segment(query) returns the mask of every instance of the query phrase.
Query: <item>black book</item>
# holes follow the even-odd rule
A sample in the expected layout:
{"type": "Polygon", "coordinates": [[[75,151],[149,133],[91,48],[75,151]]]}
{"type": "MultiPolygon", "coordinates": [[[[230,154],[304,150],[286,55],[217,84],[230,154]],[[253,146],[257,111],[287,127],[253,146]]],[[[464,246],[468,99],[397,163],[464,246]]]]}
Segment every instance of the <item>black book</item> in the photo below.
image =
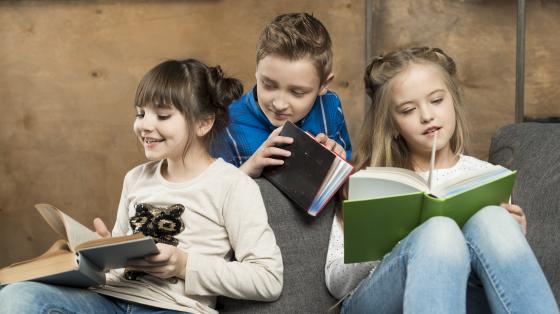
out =
{"type": "Polygon", "coordinates": [[[281,191],[297,205],[303,209],[311,216],[317,216],[332,197],[348,178],[353,169],[352,165],[342,158],[319,143],[310,135],[288,120],[284,125],[279,135],[294,138],[293,144],[278,146],[291,152],[291,156],[284,159],[284,164],[280,166],[271,166],[264,169],[262,175],[281,191]]]}

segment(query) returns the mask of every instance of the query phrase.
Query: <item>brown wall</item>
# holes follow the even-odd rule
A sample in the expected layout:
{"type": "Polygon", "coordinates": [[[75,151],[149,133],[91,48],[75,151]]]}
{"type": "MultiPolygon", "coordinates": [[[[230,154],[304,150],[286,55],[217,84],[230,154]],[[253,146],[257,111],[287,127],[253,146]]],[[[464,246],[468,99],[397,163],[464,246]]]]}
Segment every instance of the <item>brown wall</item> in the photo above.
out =
{"type": "MultiPolygon", "coordinates": [[[[22,1],[0,2],[0,239],[0,266],[37,255],[46,249],[57,237],[44,223],[33,207],[34,203],[47,202],[65,210],[79,221],[90,226],[94,216],[100,216],[112,226],[125,172],[143,161],[143,155],[136,145],[132,130],[134,113],[132,102],[136,86],[141,76],[156,64],[169,58],[195,57],[211,64],[221,64],[226,72],[242,79],[246,88],[250,88],[254,81],[256,40],[263,26],[278,14],[295,11],[313,12],[329,29],[334,43],[334,69],[336,77],[333,86],[343,100],[349,121],[359,121],[363,107],[363,87],[356,77],[360,77],[365,60],[364,28],[365,5],[363,1],[337,0],[326,3],[320,0],[266,1],[252,0],[222,1],[22,1]]],[[[358,124],[351,124],[350,129],[354,132],[358,124]]]]}
{"type": "MultiPolygon", "coordinates": [[[[136,144],[131,128],[133,117],[132,98],[139,79],[149,68],[168,58],[194,57],[211,64],[221,64],[226,72],[242,79],[247,89],[254,83],[255,41],[262,27],[277,14],[293,11],[311,11],[329,28],[334,44],[335,79],[332,88],[341,96],[352,139],[354,143],[363,117],[364,102],[362,72],[365,64],[366,0],[303,0],[269,1],[248,0],[134,1],[1,1],[0,6],[0,236],[0,266],[40,254],[56,237],[32,207],[34,203],[47,202],[60,207],[88,226],[93,218],[98,215],[112,225],[121,189],[122,179],[127,170],[144,160],[136,144]]],[[[515,51],[515,2],[511,1],[401,0],[368,0],[372,5],[371,47],[375,54],[399,47],[413,45],[440,46],[456,58],[473,125],[473,153],[480,158],[486,158],[490,137],[496,129],[514,121],[515,51]]],[[[560,33],[560,4],[556,1],[528,1],[527,21],[526,114],[531,115],[560,115],[558,80],[560,76],[560,43],[555,35],[560,33]]]]}

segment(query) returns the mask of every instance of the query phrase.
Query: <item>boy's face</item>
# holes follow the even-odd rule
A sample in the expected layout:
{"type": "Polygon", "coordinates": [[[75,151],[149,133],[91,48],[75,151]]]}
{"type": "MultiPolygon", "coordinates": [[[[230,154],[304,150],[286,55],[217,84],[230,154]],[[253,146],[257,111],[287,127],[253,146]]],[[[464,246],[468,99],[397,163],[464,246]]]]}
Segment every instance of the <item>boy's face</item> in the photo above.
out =
{"type": "Polygon", "coordinates": [[[256,79],[258,103],[261,109],[273,125],[278,127],[284,124],[286,121],[297,122],[307,115],[311,109],[318,95],[322,95],[326,93],[328,84],[333,76],[331,74],[324,85],[320,86],[320,79],[316,68],[311,60],[307,58],[293,61],[274,55],[267,55],[257,64],[256,79]]]}

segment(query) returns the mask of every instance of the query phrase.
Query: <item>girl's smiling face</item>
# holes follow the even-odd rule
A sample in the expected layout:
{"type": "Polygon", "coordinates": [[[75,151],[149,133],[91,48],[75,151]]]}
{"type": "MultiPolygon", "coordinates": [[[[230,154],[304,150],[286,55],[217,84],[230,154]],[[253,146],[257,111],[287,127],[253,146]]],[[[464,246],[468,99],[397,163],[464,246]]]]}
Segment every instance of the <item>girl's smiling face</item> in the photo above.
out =
{"type": "Polygon", "coordinates": [[[440,69],[435,65],[427,63],[412,63],[403,71],[393,78],[391,100],[391,114],[399,135],[405,140],[410,150],[412,160],[431,153],[434,131],[438,131],[436,147],[438,154],[442,153],[446,155],[452,151],[449,142],[455,131],[456,123],[456,117],[453,99],[445,83],[440,69]]]}
{"type": "Polygon", "coordinates": [[[134,131],[145,150],[145,155],[148,160],[161,160],[166,158],[173,160],[182,160],[186,146],[187,146],[189,137],[187,123],[182,113],[173,106],[166,108],[158,108],[154,106],[146,106],[142,107],[136,107],[137,112],[136,119],[133,126],[134,131]]]}

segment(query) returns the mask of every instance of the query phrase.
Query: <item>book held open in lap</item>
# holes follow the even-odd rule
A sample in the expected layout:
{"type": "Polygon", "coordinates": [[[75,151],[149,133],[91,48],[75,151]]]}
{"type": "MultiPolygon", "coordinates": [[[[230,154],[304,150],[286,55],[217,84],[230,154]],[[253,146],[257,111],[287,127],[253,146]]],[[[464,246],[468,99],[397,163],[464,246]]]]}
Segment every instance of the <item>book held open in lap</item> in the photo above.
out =
{"type": "Polygon", "coordinates": [[[110,269],[123,268],[128,260],[159,253],[153,239],[140,233],[126,236],[103,238],[95,232],[84,226],[52,205],[44,204],[34,205],[41,215],[56,233],[63,238],[57,241],[43,254],[33,259],[13,264],[0,270],[0,285],[27,280],[70,286],[81,287],[95,286],[105,283],[105,271],[110,269]]]}
{"type": "Polygon", "coordinates": [[[469,173],[438,185],[430,190],[422,177],[410,170],[386,167],[372,168],[359,171],[350,177],[348,201],[343,202],[345,263],[361,262],[380,259],[415,228],[428,219],[435,216],[446,216],[455,220],[460,227],[476,212],[486,206],[508,202],[517,172],[498,166],[493,166],[475,172],[469,173]]]}
{"type": "Polygon", "coordinates": [[[291,156],[284,159],[284,165],[267,167],[263,170],[262,176],[266,178],[296,204],[312,216],[317,216],[332,197],[347,179],[353,169],[352,165],[342,158],[319,143],[310,135],[288,120],[284,125],[279,135],[294,138],[293,144],[278,146],[291,152],[291,156]]]}
{"type": "Polygon", "coordinates": [[[463,226],[470,217],[485,206],[508,202],[517,172],[495,165],[476,171],[465,172],[436,186],[431,186],[434,171],[437,135],[437,131],[433,138],[430,168],[427,181],[412,170],[388,167],[369,167],[350,176],[348,200],[343,203],[344,237],[344,263],[352,263],[379,260],[414,229],[428,219],[435,216],[445,216],[455,220],[459,227],[463,226]]]}

